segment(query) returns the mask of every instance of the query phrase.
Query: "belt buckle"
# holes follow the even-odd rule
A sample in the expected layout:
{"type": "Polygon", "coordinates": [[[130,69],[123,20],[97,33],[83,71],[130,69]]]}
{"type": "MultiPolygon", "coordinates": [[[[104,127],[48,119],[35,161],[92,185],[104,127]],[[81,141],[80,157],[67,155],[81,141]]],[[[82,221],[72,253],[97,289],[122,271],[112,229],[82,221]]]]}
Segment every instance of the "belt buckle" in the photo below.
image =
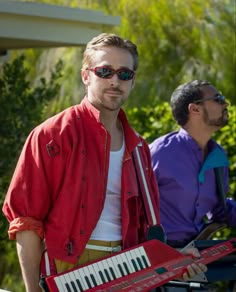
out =
{"type": "Polygon", "coordinates": [[[117,247],[112,247],[112,252],[117,252],[121,251],[121,246],[115,246],[117,247]]]}

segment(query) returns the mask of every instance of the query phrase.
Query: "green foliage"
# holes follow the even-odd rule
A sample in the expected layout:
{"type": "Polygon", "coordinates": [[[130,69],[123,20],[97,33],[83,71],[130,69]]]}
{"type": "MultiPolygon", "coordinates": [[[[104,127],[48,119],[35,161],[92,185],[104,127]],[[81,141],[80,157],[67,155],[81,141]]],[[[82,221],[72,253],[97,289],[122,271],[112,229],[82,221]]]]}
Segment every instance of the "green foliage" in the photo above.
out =
{"type": "Polygon", "coordinates": [[[57,95],[59,88],[59,84],[58,80],[60,76],[60,72],[62,65],[61,61],[58,63],[55,69],[51,74],[51,79],[47,82],[45,78],[40,78],[39,85],[33,87],[27,77],[29,71],[24,65],[24,61],[25,57],[22,55],[14,60],[11,64],[7,63],[4,64],[0,77],[0,101],[1,105],[0,110],[0,121],[1,125],[0,132],[0,153],[3,158],[0,162],[0,194],[6,190],[5,185],[7,176],[12,170],[13,165],[16,161],[15,159],[18,155],[19,151],[31,129],[39,123],[42,119],[42,114],[49,101],[57,95]]]}
{"type": "Polygon", "coordinates": [[[157,137],[161,136],[168,132],[173,131],[177,128],[176,124],[172,117],[170,106],[167,102],[164,102],[157,105],[158,106],[153,106],[135,107],[126,111],[128,115],[131,125],[149,142],[153,141],[157,137]]]}
{"type": "Polygon", "coordinates": [[[230,117],[229,124],[223,128],[219,131],[215,133],[214,137],[226,150],[229,158],[230,164],[230,189],[229,196],[234,197],[232,198],[236,199],[236,153],[235,149],[236,133],[236,106],[231,106],[229,109],[229,113],[230,117]]]}
{"type": "MultiPolygon", "coordinates": [[[[0,151],[1,155],[0,164],[0,205],[2,205],[13,171],[17,158],[25,140],[32,128],[43,120],[43,115],[50,101],[57,96],[60,87],[59,85],[61,74],[62,62],[58,62],[51,74],[49,81],[44,78],[40,78],[37,85],[32,85],[32,83],[28,78],[29,70],[25,65],[25,58],[23,55],[13,60],[12,63],[5,63],[1,69],[0,74],[0,125],[0,151]]],[[[21,278],[21,274],[17,260],[15,248],[15,243],[7,241],[7,232],[8,226],[5,218],[1,212],[0,219],[0,248],[1,252],[0,257],[0,287],[11,287],[12,291],[20,291],[19,283],[21,278]]]]}
{"type": "Polygon", "coordinates": [[[230,0],[217,1],[213,0],[206,1],[202,0],[188,1],[174,0],[128,0],[114,0],[107,5],[106,0],[103,8],[111,14],[116,15],[120,15],[122,20],[121,26],[116,28],[116,32],[125,38],[129,38],[137,44],[140,56],[140,65],[137,74],[136,85],[132,95],[134,97],[128,101],[128,106],[132,106],[143,105],[147,103],[169,100],[170,95],[179,84],[195,79],[207,79],[220,90],[235,104],[235,94],[236,90],[235,75],[235,28],[234,16],[235,6],[234,1],[230,0]]]}
{"type": "MultiPolygon", "coordinates": [[[[128,0],[102,0],[33,0],[37,2],[64,5],[86,9],[101,10],[105,13],[121,17],[121,25],[108,29],[104,26],[103,31],[114,32],[125,38],[129,38],[137,44],[140,57],[140,65],[136,77],[136,84],[130,99],[126,103],[125,108],[143,105],[149,103],[169,100],[170,95],[179,84],[195,79],[207,79],[235,105],[235,94],[236,90],[235,73],[235,24],[234,17],[235,5],[233,0],[209,1],[201,0],[188,1],[176,0],[128,0]]],[[[82,51],[78,48],[66,48],[60,56],[68,67],[62,84],[60,100],[62,107],[69,103],[73,104],[79,101],[84,93],[81,89],[82,85],[78,73],[81,67],[82,51]]],[[[55,60],[62,50],[58,49],[45,50],[41,57],[41,70],[47,70],[49,65],[54,66],[52,60],[55,60]]]]}

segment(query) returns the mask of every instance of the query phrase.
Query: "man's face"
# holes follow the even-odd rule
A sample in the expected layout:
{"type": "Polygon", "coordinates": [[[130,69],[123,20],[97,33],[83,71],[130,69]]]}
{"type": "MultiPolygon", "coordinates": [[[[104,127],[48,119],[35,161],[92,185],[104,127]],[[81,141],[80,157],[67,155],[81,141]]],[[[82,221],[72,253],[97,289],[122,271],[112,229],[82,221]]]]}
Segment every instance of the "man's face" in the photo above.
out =
{"type": "Polygon", "coordinates": [[[220,94],[219,93],[213,86],[204,86],[202,90],[203,91],[203,101],[202,105],[203,109],[203,119],[206,125],[218,128],[221,128],[225,126],[228,122],[228,112],[227,108],[228,104],[227,103],[221,104],[217,102],[217,98],[215,99],[210,99],[216,97],[220,94]]]}
{"type": "MultiPolygon", "coordinates": [[[[97,109],[102,110],[116,111],[120,109],[120,108],[127,99],[134,84],[134,79],[126,81],[120,80],[116,74],[109,79],[104,79],[99,77],[93,72],[89,70],[82,71],[82,77],[83,81],[87,88],[87,95],[88,99],[97,109]]],[[[134,62],[132,56],[127,50],[115,47],[101,47],[95,52],[93,57],[92,62],[89,68],[93,69],[97,67],[107,67],[111,68],[115,70],[122,69],[126,68],[127,69],[133,70],[134,62]]]]}

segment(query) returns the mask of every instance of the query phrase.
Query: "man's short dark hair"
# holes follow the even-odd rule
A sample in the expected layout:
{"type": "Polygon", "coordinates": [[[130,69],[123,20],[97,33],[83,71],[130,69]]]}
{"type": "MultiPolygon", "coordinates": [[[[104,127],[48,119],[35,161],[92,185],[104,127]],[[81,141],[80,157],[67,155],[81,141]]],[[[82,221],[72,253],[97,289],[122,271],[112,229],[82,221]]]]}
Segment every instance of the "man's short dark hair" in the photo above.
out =
{"type": "Polygon", "coordinates": [[[206,80],[196,80],[189,82],[181,85],[176,88],[172,94],[170,102],[173,116],[176,121],[180,126],[184,126],[187,123],[189,114],[188,105],[196,100],[202,99],[203,97],[203,93],[201,89],[202,87],[208,85],[212,85],[206,80]]]}

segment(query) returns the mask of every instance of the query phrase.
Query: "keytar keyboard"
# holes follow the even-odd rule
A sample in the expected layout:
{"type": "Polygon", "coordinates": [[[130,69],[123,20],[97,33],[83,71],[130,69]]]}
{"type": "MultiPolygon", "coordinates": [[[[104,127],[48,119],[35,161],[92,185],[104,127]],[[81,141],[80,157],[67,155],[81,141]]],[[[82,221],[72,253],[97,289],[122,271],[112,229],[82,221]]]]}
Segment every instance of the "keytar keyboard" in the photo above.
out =
{"type": "Polygon", "coordinates": [[[201,257],[194,260],[191,256],[184,255],[173,248],[157,240],[151,240],[144,243],[99,260],[56,275],[51,276],[46,279],[50,292],[70,292],[93,291],[101,292],[122,291],[131,292],[140,291],[145,292],[162,285],[176,278],[181,277],[186,270],[187,266],[193,262],[207,264],[216,260],[224,256],[236,251],[236,238],[235,238],[200,251],[201,257]]]}

